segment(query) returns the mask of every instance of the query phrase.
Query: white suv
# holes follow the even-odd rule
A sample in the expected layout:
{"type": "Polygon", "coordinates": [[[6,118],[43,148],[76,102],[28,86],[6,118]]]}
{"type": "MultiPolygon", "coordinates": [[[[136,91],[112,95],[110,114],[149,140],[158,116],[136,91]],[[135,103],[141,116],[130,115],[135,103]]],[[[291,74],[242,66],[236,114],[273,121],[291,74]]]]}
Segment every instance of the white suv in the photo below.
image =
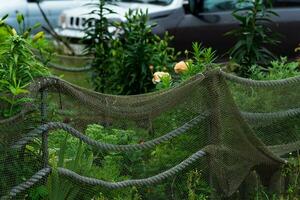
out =
{"type": "MultiPolygon", "coordinates": [[[[174,19],[185,14],[182,8],[183,0],[176,0],[172,1],[168,0],[135,0],[131,1],[121,0],[122,1],[117,1],[112,4],[108,4],[107,7],[115,12],[117,14],[111,14],[108,18],[114,21],[125,21],[125,13],[130,9],[140,9],[145,12],[147,9],[151,20],[157,21],[161,19],[170,23],[177,23],[174,19]]],[[[84,22],[89,18],[96,18],[99,16],[93,16],[89,14],[92,10],[96,9],[95,5],[93,6],[84,6],[79,8],[67,9],[62,12],[59,23],[59,27],[55,30],[60,36],[71,39],[79,39],[83,38],[85,34],[83,29],[89,25],[84,22]]],[[[160,26],[161,22],[157,24],[159,25],[155,27],[155,32],[165,32],[165,28],[160,26]]]]}
{"type": "Polygon", "coordinates": [[[62,10],[70,8],[79,7],[89,2],[91,0],[2,0],[0,4],[0,18],[9,13],[9,17],[5,20],[8,24],[17,29],[18,25],[16,19],[16,13],[22,13],[25,17],[25,26],[30,27],[39,22],[44,26],[48,27],[37,5],[37,1],[39,1],[41,6],[53,27],[56,27],[58,23],[58,19],[62,11],[62,10]]]}

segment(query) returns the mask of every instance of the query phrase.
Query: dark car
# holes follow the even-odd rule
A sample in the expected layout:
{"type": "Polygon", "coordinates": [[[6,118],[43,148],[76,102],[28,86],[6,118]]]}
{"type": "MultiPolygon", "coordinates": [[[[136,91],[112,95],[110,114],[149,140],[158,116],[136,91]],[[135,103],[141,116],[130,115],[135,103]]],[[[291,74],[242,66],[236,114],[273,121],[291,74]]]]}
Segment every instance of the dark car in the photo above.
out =
{"type": "MultiPolygon", "coordinates": [[[[206,46],[210,46],[217,50],[218,54],[221,55],[234,45],[236,38],[228,37],[223,35],[227,32],[238,27],[239,23],[232,15],[233,10],[247,5],[234,0],[191,0],[187,1],[179,0],[158,0],[153,1],[145,0],[135,0],[129,1],[125,0],[119,2],[119,4],[110,7],[119,14],[112,17],[115,20],[124,20],[125,12],[130,8],[140,8],[144,10],[148,9],[150,20],[156,22],[157,26],[152,31],[160,36],[167,31],[174,36],[173,46],[178,50],[190,49],[193,42],[197,41],[206,46]]],[[[282,34],[281,43],[279,47],[272,49],[278,54],[291,56],[295,55],[294,50],[300,42],[300,0],[275,0],[273,10],[278,13],[278,17],[273,17],[274,24],[272,29],[282,34]]],[[[91,17],[85,14],[94,8],[73,8],[63,12],[61,18],[60,27],[56,30],[61,36],[73,39],[81,39],[84,35],[82,22],[91,17]]]]}
{"type": "MultiPolygon", "coordinates": [[[[235,9],[237,5],[237,1],[211,0],[203,0],[196,4],[196,9],[194,9],[195,13],[193,15],[190,11],[189,6],[185,6],[185,14],[177,19],[178,23],[175,28],[171,28],[167,30],[175,36],[174,46],[181,50],[188,49],[190,48],[193,41],[201,41],[206,46],[210,46],[217,50],[219,54],[223,54],[234,45],[234,42],[239,39],[223,35],[227,32],[238,27],[239,25],[238,21],[232,17],[232,10],[235,9]]],[[[273,4],[273,10],[279,15],[278,17],[274,16],[272,18],[275,23],[272,27],[274,31],[278,31],[281,35],[280,39],[281,42],[278,47],[271,49],[276,53],[283,55],[295,56],[294,50],[300,42],[300,0],[275,0],[273,4]]]]}

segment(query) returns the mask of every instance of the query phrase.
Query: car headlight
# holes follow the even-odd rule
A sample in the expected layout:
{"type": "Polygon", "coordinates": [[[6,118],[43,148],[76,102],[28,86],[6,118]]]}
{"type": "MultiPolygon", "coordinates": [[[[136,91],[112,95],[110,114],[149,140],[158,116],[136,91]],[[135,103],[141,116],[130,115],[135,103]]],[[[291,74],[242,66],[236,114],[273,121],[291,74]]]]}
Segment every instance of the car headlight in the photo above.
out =
{"type": "Polygon", "coordinates": [[[61,27],[64,28],[66,28],[67,24],[66,19],[66,15],[62,14],[60,17],[60,22],[59,22],[61,27]]]}

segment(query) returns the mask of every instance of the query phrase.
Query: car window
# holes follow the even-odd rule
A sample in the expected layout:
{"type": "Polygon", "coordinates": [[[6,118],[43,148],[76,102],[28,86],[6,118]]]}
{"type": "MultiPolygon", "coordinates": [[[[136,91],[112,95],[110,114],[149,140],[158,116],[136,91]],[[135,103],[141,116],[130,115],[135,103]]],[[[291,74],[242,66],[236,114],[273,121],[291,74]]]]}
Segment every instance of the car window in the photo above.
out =
{"type": "Polygon", "coordinates": [[[115,0],[118,1],[125,2],[140,3],[155,4],[163,5],[167,5],[171,3],[172,3],[173,0],[115,0]]]}
{"type": "Polygon", "coordinates": [[[300,0],[275,0],[273,1],[274,7],[300,7],[300,0]]]}
{"type": "Polygon", "coordinates": [[[249,3],[239,3],[238,0],[204,0],[203,3],[203,11],[206,12],[211,12],[224,11],[228,11],[233,10],[237,8],[244,8],[250,5],[247,4],[249,3]]]}

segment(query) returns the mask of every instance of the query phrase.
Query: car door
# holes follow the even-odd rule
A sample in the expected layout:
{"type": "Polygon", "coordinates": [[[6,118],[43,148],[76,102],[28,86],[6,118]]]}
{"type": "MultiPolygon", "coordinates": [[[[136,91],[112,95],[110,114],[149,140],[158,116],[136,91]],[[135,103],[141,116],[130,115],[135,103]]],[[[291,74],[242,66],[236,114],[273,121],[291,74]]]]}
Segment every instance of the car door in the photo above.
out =
{"type": "MultiPolygon", "coordinates": [[[[87,0],[40,0],[40,5],[42,9],[45,13],[48,19],[52,25],[53,27],[57,27],[60,14],[64,9],[72,8],[84,5],[89,1],[87,0]]],[[[47,27],[47,24],[44,19],[38,7],[36,1],[38,0],[27,0],[28,2],[28,7],[26,15],[27,17],[27,26],[32,26],[37,23],[40,22],[42,25],[47,27]]]]}
{"type": "Polygon", "coordinates": [[[175,34],[175,45],[179,50],[191,49],[192,42],[199,42],[208,47],[212,47],[217,50],[218,54],[221,55],[225,53],[228,49],[232,47],[234,43],[233,38],[226,36],[225,38],[224,34],[234,28],[238,27],[238,23],[231,15],[232,11],[237,5],[235,0],[204,0],[202,6],[201,11],[196,14],[187,13],[178,25],[175,34]]]}
{"type": "Polygon", "coordinates": [[[274,50],[277,54],[286,55],[293,57],[297,55],[294,50],[300,42],[300,0],[276,0],[274,3],[273,8],[275,12],[280,16],[278,17],[273,17],[273,20],[276,22],[277,26],[275,26],[275,30],[281,33],[282,37],[280,38],[281,42],[280,45],[279,43],[280,48],[275,48],[274,50]]]}

